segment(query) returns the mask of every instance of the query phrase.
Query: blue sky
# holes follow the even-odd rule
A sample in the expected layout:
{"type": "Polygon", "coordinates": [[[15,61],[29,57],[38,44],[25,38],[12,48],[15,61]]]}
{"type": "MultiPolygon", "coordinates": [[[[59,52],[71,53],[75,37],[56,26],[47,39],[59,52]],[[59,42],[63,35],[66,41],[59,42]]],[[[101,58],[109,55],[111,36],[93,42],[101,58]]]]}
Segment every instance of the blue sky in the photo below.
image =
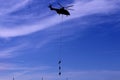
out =
{"type": "Polygon", "coordinates": [[[120,80],[120,22],[120,1],[118,0],[60,0],[10,0],[12,1],[6,0],[0,0],[0,80],[10,80],[14,76],[16,80],[40,80],[43,76],[45,80],[59,80],[58,71],[58,65],[59,55],[62,59],[62,73],[61,80],[66,80],[66,78],[73,80],[120,80]],[[57,2],[58,1],[65,6],[73,4],[74,6],[71,8],[75,11],[70,11],[71,15],[67,17],[61,15],[56,14],[54,11],[50,11],[48,7],[49,3],[53,3],[53,6],[58,7],[57,2]],[[60,47],[61,44],[61,49],[60,47]]]}

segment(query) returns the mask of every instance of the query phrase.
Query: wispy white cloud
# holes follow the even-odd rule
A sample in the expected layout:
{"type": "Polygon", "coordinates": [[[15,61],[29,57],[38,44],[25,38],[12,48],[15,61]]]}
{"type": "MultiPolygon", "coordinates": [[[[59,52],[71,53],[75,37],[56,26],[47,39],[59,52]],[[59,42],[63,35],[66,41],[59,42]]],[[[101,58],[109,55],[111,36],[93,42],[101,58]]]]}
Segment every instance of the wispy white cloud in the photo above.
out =
{"type": "Polygon", "coordinates": [[[8,1],[1,1],[0,5],[1,4],[0,12],[0,16],[1,14],[2,16],[11,12],[19,9],[20,8],[24,7],[30,0],[19,0],[15,1],[17,0],[11,0],[13,1],[6,0],[8,1]],[[6,2],[7,2],[7,3],[6,4],[6,2]]]}
{"type": "MultiPolygon", "coordinates": [[[[3,73],[5,72],[3,71],[7,72],[6,71],[9,73],[2,74],[0,74],[0,78],[6,80],[13,77],[14,75],[14,77],[19,79],[20,77],[24,77],[26,75],[27,78],[28,75],[26,74],[29,74],[33,73],[37,71],[38,72],[39,71],[40,72],[45,71],[51,69],[51,67],[49,66],[37,66],[37,67],[25,66],[27,67],[16,64],[4,63],[0,63],[0,71],[3,73]]],[[[31,75],[31,76],[32,76],[33,75],[31,75]]],[[[30,76],[30,75],[29,75],[29,76],[30,76]]]]}
{"type": "Polygon", "coordinates": [[[41,66],[35,67],[25,66],[27,67],[23,66],[19,65],[20,64],[16,64],[4,63],[0,63],[0,71],[16,71],[20,70],[25,71],[36,71],[40,70],[38,71],[42,70],[46,70],[52,68],[49,66],[41,66]]]}
{"type": "MultiPolygon", "coordinates": [[[[14,73],[15,76],[15,74],[19,76],[16,76],[16,79],[18,80],[22,80],[20,79],[25,80],[35,80],[43,78],[42,77],[46,80],[54,80],[58,79],[65,80],[67,78],[73,80],[119,80],[120,78],[119,74],[120,76],[120,71],[112,71],[106,70],[108,71],[105,70],[101,71],[74,71],[64,72],[61,77],[62,78],[59,77],[57,73],[53,72],[49,73],[45,73],[44,71],[44,73],[40,72],[31,72],[33,71],[29,72],[26,72],[22,71],[24,72],[14,73]]],[[[1,79],[8,80],[4,78],[3,78],[1,79]]]]}
{"type": "Polygon", "coordinates": [[[75,12],[73,12],[74,14],[72,15],[76,15],[72,17],[75,17],[73,18],[87,15],[95,14],[98,13],[99,14],[103,13],[104,14],[110,14],[111,13],[118,8],[119,8],[116,3],[117,2],[119,1],[110,0],[112,1],[104,0],[92,0],[86,3],[87,2],[81,2],[78,0],[76,0],[80,2],[75,2],[75,6],[74,9],[75,7],[75,12]]]}
{"type": "MultiPolygon", "coordinates": [[[[110,0],[112,1],[104,0],[92,0],[86,3],[79,0],[76,0],[74,4],[75,5],[74,7],[75,11],[71,12],[71,16],[69,17],[64,18],[63,22],[64,21],[65,21],[73,19],[78,18],[89,15],[94,14],[107,14],[112,13],[117,9],[118,9],[119,6],[117,4],[118,1],[110,0]]],[[[9,37],[14,37],[19,36],[28,35],[33,33],[47,28],[51,26],[53,26],[57,24],[62,22],[62,21],[58,15],[54,15],[56,16],[52,16],[38,21],[38,22],[31,25],[27,25],[23,26],[16,25],[19,27],[15,27],[10,29],[11,28],[0,27],[0,37],[6,38],[9,37]],[[29,26],[29,28],[27,27],[25,26],[29,26]]]]}
{"type": "Polygon", "coordinates": [[[6,49],[0,51],[0,59],[7,58],[11,58],[19,55],[19,51],[22,49],[23,49],[28,45],[26,44],[19,44],[21,45],[13,46],[8,48],[4,48],[6,49]]]}

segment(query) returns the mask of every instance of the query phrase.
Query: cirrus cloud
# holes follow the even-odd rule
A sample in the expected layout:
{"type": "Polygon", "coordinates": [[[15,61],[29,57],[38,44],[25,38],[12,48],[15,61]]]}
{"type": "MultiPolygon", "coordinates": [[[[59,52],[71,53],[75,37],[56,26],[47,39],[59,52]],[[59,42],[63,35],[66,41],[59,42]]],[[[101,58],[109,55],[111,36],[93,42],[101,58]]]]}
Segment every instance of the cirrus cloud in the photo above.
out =
{"type": "MultiPolygon", "coordinates": [[[[112,0],[111,1],[105,0],[99,0],[101,1],[96,0],[92,0],[86,3],[87,2],[83,2],[79,0],[77,0],[72,4],[76,5],[74,7],[75,11],[71,12],[71,16],[70,17],[64,18],[63,22],[64,21],[67,21],[72,19],[79,18],[89,15],[96,14],[107,14],[112,13],[118,9],[119,9],[118,3],[120,3],[120,1],[116,1],[112,0]]],[[[35,23],[31,24],[27,24],[20,26],[19,25],[13,22],[13,24],[15,24],[15,27],[9,28],[9,26],[5,27],[6,26],[1,26],[0,29],[0,37],[4,38],[13,37],[28,35],[34,33],[52,26],[56,26],[54,25],[61,23],[62,21],[63,20],[59,21],[60,19],[61,18],[57,15],[53,15],[55,16],[51,16],[46,18],[47,17],[33,21],[35,23]]],[[[20,18],[19,16],[18,14],[18,18],[20,18]]],[[[30,16],[28,17],[32,17],[34,16],[30,16]]]]}

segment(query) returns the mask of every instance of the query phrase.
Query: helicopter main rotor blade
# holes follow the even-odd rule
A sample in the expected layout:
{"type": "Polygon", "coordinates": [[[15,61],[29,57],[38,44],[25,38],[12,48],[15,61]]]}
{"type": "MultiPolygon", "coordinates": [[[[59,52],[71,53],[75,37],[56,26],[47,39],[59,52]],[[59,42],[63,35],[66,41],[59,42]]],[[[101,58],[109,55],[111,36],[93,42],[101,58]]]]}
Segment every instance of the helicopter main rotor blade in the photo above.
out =
{"type": "Polygon", "coordinates": [[[73,7],[75,5],[69,5],[71,6],[66,6],[65,8],[73,7]]]}
{"type": "Polygon", "coordinates": [[[63,6],[59,3],[58,1],[58,6],[59,4],[62,8],[63,6]]]}
{"type": "Polygon", "coordinates": [[[73,10],[74,12],[74,9],[66,9],[69,10],[73,10]]]}

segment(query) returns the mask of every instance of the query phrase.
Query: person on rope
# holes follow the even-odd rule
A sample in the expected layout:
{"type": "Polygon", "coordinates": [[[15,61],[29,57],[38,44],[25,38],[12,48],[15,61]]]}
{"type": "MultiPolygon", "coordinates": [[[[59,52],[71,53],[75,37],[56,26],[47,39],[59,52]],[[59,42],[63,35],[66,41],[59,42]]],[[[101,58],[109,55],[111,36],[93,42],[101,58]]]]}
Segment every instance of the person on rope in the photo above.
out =
{"type": "Polygon", "coordinates": [[[61,74],[61,72],[59,72],[59,77],[61,74]]]}
{"type": "Polygon", "coordinates": [[[60,64],[61,64],[61,60],[57,63],[60,64]]]}

